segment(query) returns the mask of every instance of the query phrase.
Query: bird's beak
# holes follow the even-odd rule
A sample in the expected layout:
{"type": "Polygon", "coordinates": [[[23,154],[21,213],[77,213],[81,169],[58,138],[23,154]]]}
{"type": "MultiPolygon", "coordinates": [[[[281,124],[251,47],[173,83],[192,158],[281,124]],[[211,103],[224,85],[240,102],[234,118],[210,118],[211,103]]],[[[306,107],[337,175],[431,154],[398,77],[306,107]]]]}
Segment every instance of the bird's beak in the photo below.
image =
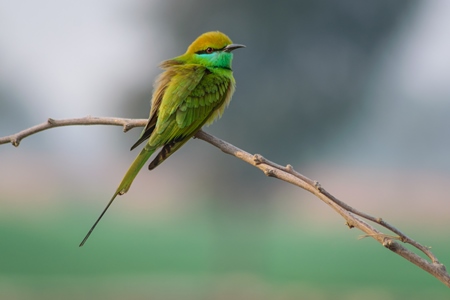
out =
{"type": "Polygon", "coordinates": [[[227,52],[231,52],[232,51],[239,48],[243,48],[247,47],[245,45],[237,44],[229,44],[231,45],[227,45],[224,49],[223,47],[223,51],[227,52]]]}

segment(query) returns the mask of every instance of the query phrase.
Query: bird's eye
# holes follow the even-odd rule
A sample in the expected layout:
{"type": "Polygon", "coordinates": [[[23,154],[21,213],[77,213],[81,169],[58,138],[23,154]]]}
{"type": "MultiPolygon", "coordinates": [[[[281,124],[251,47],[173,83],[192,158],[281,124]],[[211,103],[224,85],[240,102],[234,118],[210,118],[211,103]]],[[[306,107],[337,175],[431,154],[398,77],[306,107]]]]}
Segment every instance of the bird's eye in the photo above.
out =
{"type": "Polygon", "coordinates": [[[213,48],[209,47],[205,50],[207,52],[205,53],[211,54],[213,52],[213,48]]]}

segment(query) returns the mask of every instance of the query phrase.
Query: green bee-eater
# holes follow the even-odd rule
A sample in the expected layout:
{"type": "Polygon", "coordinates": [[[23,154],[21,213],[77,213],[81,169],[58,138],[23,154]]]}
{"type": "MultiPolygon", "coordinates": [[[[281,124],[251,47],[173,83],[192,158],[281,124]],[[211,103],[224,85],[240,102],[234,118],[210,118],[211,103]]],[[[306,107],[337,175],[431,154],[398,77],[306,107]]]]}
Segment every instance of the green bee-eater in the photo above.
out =
{"type": "Polygon", "coordinates": [[[131,165],[113,196],[80,245],[82,247],[117,195],[122,195],[126,193],[140,170],[154,152],[162,146],[162,149],[148,166],[150,170],[154,169],[189,140],[204,124],[210,124],[222,115],[234,92],[235,86],[235,81],[232,73],[231,64],[233,56],[232,50],[246,46],[238,44],[233,44],[229,37],[220,32],[207,32],[198,37],[188,48],[185,54],[163,62],[159,65],[165,70],[158,78],[155,83],[149,119],[147,124],[138,140],[131,148],[132,150],[148,139],[145,146],[131,165]]]}

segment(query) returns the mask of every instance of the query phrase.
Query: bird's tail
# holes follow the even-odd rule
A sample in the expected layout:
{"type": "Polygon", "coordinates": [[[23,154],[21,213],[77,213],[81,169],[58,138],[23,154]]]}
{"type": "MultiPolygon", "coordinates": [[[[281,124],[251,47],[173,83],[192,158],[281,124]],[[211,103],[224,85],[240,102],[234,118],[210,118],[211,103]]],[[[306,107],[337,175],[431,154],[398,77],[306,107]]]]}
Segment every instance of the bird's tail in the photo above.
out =
{"type": "Polygon", "coordinates": [[[165,145],[162,149],[155,157],[152,162],[148,165],[149,170],[152,170],[158,166],[176,151],[182,146],[189,140],[189,137],[179,141],[174,141],[170,143],[165,145]]]}
{"type": "Polygon", "coordinates": [[[153,148],[147,144],[135,159],[125,175],[115,193],[114,197],[118,195],[122,195],[126,193],[129,189],[136,176],[147,161],[157,148],[153,148]]]}
{"type": "Polygon", "coordinates": [[[144,148],[135,159],[125,175],[116,191],[107,205],[96,221],[87,234],[79,246],[83,246],[95,228],[114,200],[118,195],[122,195],[126,193],[129,189],[132,183],[139,172],[143,166],[147,161],[156,149],[157,148],[152,148],[147,144],[144,148]]]}

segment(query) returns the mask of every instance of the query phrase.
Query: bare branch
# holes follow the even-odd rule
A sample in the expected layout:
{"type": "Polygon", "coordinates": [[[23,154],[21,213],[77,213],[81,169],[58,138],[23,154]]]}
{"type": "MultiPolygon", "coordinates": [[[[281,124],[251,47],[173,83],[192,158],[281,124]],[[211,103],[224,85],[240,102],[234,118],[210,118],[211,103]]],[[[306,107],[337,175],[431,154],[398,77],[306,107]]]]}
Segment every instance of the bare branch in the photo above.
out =
{"type": "Polygon", "coordinates": [[[268,160],[258,154],[253,155],[228,143],[200,130],[196,135],[196,137],[205,141],[220,149],[225,153],[236,157],[258,168],[268,176],[274,177],[300,187],[315,195],[341,215],[346,221],[346,225],[350,228],[355,227],[366,233],[366,237],[372,237],[385,247],[421,268],[437,278],[447,286],[450,287],[450,277],[445,268],[428,248],[409,238],[400,231],[380,218],[375,218],[367,214],[360,212],[336,198],[329,193],[316,182],[297,172],[293,169],[291,165],[284,167],[268,160]],[[398,235],[398,237],[393,238],[379,231],[356,216],[356,215],[374,222],[390,230],[398,235]],[[394,240],[395,239],[410,244],[426,254],[431,259],[431,263],[410,251],[394,240]]]}
{"type": "Polygon", "coordinates": [[[3,144],[11,143],[13,146],[18,147],[22,139],[39,132],[49,129],[63,126],[84,125],[111,125],[122,126],[124,133],[135,127],[142,127],[146,125],[148,120],[146,119],[128,119],[122,118],[100,117],[96,117],[86,116],[88,117],[69,119],[57,120],[50,118],[45,122],[24,130],[12,135],[0,138],[0,145],[3,144]]]}
{"type": "MultiPolygon", "coordinates": [[[[382,219],[371,216],[363,212],[357,210],[336,198],[328,192],[316,181],[314,181],[294,170],[291,165],[283,166],[277,164],[269,160],[258,154],[253,155],[231,144],[206,133],[201,130],[194,137],[203,140],[220,149],[225,153],[236,157],[258,168],[268,176],[282,180],[297,186],[315,195],[342,216],[346,221],[346,225],[350,228],[357,228],[365,233],[364,237],[371,237],[390,250],[406,259],[432,275],[449,287],[450,287],[450,276],[447,272],[445,266],[439,262],[435,255],[426,247],[408,237],[399,230],[382,219]],[[362,218],[378,224],[396,234],[397,236],[388,235],[381,232],[361,219],[362,218]],[[424,253],[431,261],[426,260],[403,246],[395,240],[411,245],[424,253]]],[[[57,120],[49,119],[45,122],[12,135],[0,138],[0,144],[10,143],[17,147],[22,139],[44,130],[62,126],[81,125],[115,125],[123,127],[124,133],[132,128],[146,126],[147,119],[131,119],[88,116],[84,118],[57,120]]]]}

